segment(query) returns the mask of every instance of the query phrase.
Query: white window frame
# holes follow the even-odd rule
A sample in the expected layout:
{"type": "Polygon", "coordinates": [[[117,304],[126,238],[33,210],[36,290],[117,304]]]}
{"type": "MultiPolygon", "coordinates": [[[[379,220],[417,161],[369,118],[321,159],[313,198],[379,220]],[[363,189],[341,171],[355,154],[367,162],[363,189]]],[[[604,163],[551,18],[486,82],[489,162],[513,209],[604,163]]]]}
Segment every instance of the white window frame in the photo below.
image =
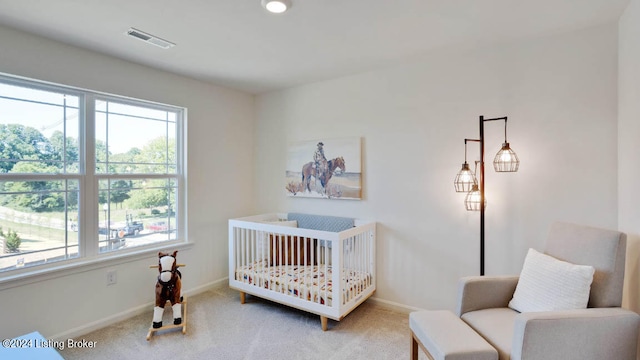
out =
{"type": "Polygon", "coordinates": [[[187,163],[186,134],[187,108],[154,102],[61,85],[0,73],[0,81],[8,84],[55,92],[62,92],[79,97],[79,127],[78,142],[80,171],[76,174],[0,174],[4,181],[24,181],[42,179],[54,180],[77,179],[79,183],[78,224],[78,257],[49,263],[0,272],[0,290],[73,273],[89,270],[149,257],[161,250],[190,248],[193,244],[188,241],[187,214],[186,163],[187,163]],[[102,100],[172,112],[176,112],[176,153],[177,169],[176,174],[97,174],[95,170],[95,104],[96,100],[102,100]],[[100,253],[98,233],[99,224],[98,201],[99,197],[98,182],[103,179],[117,179],[122,177],[143,179],[158,178],[173,178],[177,183],[176,206],[176,239],[100,253]]]}

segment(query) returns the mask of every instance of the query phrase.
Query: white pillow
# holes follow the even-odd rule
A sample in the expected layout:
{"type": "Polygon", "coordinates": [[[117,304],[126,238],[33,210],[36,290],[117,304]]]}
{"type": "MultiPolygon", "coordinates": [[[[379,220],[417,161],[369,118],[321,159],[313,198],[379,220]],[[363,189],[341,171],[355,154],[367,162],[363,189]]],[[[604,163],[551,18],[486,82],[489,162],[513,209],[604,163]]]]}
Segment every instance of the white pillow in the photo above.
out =
{"type": "Polygon", "coordinates": [[[583,309],[587,307],[590,292],[590,288],[595,270],[593,266],[575,265],[538,252],[529,248],[513,298],[509,303],[509,307],[520,312],[553,311],[576,309],[583,309]]]}

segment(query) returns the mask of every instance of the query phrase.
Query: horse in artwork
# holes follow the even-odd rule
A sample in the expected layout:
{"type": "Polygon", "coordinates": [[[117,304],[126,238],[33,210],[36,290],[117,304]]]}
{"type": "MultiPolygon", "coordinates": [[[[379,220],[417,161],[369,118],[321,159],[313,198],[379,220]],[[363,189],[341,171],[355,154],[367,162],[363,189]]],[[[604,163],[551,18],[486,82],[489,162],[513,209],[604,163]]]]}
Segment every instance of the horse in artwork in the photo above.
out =
{"type": "Polygon", "coordinates": [[[342,172],[346,172],[346,168],[344,158],[341,156],[327,161],[327,166],[326,171],[323,172],[315,167],[313,162],[309,162],[303,165],[302,170],[302,178],[303,188],[310,192],[311,192],[310,185],[311,177],[315,177],[317,181],[319,179],[323,189],[322,193],[324,194],[326,191],[326,186],[336,170],[336,169],[340,168],[342,172]]]}
{"type": "Polygon", "coordinates": [[[156,296],[153,319],[153,328],[158,328],[162,327],[162,317],[164,312],[164,308],[167,301],[171,302],[173,313],[173,325],[180,325],[182,322],[182,313],[181,304],[182,300],[181,291],[181,275],[176,260],[177,250],[172,253],[168,253],[158,252],[158,265],[159,273],[155,289],[156,296]]]}

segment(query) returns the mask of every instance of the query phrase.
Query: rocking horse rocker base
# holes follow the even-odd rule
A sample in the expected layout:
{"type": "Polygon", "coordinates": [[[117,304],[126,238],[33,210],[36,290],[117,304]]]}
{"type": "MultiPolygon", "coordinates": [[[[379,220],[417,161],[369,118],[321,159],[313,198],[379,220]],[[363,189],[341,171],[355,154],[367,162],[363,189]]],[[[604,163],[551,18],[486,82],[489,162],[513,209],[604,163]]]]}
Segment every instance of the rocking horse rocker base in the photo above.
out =
{"type": "Polygon", "coordinates": [[[183,334],[186,334],[187,328],[187,300],[185,296],[183,296],[181,301],[182,307],[182,315],[180,324],[170,324],[158,327],[154,327],[153,321],[146,336],[146,340],[149,341],[150,339],[156,332],[173,329],[177,329],[181,328],[183,334]]]}

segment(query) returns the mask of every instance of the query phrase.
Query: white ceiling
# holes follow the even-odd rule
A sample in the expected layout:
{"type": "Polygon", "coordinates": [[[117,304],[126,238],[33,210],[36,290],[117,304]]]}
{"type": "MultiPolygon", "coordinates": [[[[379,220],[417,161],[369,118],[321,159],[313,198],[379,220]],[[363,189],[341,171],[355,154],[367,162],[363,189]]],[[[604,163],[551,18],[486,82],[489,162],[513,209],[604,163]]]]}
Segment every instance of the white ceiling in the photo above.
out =
{"type": "Polygon", "coordinates": [[[268,14],[257,0],[0,0],[0,24],[135,62],[252,93],[259,93],[351,74],[391,65],[447,46],[481,44],[572,30],[616,21],[630,0],[293,0],[293,6],[288,12],[278,15],[268,14]],[[123,35],[131,26],[178,44],[168,51],[123,35]]]}

